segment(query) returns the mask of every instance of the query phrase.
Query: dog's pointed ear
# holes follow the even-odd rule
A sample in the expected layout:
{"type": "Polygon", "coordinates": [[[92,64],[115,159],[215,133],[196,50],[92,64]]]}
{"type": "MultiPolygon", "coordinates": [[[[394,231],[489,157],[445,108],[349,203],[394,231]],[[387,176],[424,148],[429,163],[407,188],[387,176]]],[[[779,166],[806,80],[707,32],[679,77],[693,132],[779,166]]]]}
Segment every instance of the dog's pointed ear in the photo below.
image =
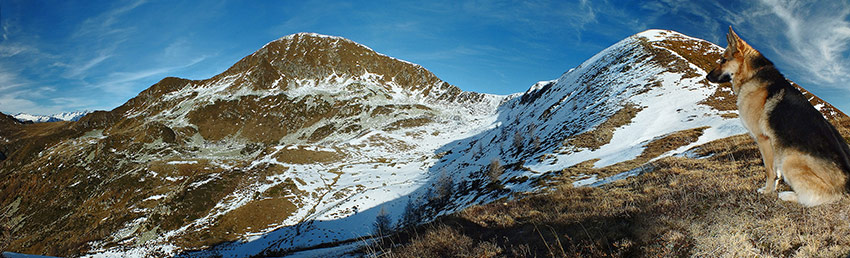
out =
{"type": "Polygon", "coordinates": [[[727,40],[730,47],[735,46],[731,53],[740,52],[745,55],[749,55],[757,51],[750,46],[747,42],[742,39],[733,31],[731,25],[729,28],[729,32],[727,35],[727,40]]]}
{"type": "Polygon", "coordinates": [[[727,34],[727,51],[731,54],[737,51],[739,47],[739,41],[741,41],[737,34],[733,31],[732,26],[729,26],[729,31],[727,34]]]}

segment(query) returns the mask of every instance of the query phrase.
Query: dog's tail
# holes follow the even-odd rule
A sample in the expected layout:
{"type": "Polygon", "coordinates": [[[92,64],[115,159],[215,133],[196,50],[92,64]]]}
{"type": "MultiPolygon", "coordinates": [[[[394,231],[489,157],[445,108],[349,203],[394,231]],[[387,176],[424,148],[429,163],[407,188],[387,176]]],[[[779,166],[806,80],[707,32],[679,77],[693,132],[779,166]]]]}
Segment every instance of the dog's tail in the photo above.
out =
{"type": "Polygon", "coordinates": [[[839,167],[840,165],[841,169],[848,178],[845,183],[845,191],[850,193],[850,148],[845,140],[837,130],[833,126],[833,130],[835,137],[835,141],[837,141],[838,149],[839,151],[838,156],[839,167]]]}
{"type": "Polygon", "coordinates": [[[843,171],[847,177],[847,180],[845,184],[845,191],[849,193],[850,193],[850,149],[849,151],[846,143],[843,144],[844,148],[842,158],[842,162],[841,166],[843,171]]]}

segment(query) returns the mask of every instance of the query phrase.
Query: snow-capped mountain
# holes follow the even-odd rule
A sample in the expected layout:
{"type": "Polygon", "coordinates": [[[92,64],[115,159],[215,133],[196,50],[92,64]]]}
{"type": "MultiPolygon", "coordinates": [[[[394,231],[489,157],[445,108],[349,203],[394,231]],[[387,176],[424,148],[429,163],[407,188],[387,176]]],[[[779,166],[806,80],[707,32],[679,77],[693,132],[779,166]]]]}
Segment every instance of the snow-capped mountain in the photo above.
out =
{"type": "Polygon", "coordinates": [[[19,113],[13,116],[18,120],[26,122],[27,121],[37,123],[47,122],[70,121],[76,121],[85,115],[92,112],[87,110],[86,110],[84,111],[65,112],[51,115],[35,115],[24,113],[19,113]]]}
{"type": "MultiPolygon", "coordinates": [[[[344,251],[372,233],[372,223],[380,212],[386,212],[396,224],[418,223],[473,205],[544,188],[548,179],[579,167],[587,169],[572,175],[577,185],[593,185],[640,173],[644,163],[667,155],[685,155],[692,146],[746,132],[738,120],[731,88],[707,83],[703,78],[723,48],[672,31],[650,30],[624,39],[553,80],[539,82],[523,93],[500,96],[461,91],[418,65],[384,55],[344,38],[307,33],[290,35],[269,43],[220,74],[205,80],[165,78],[115,110],[91,112],[77,122],[60,125],[0,123],[0,174],[9,179],[0,183],[0,222],[12,237],[0,241],[0,249],[24,253],[102,256],[230,256],[277,255],[329,246],[339,247],[321,252],[344,251]]],[[[812,102],[829,118],[845,118],[843,113],[809,93],[812,102]]]]}

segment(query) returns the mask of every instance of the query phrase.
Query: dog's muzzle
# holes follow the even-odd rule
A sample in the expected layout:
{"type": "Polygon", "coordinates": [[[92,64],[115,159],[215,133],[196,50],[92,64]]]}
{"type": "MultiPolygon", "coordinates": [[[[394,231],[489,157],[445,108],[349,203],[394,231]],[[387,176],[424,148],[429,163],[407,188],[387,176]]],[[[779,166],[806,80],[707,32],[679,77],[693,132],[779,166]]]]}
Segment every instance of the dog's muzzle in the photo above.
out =
{"type": "Polygon", "coordinates": [[[707,80],[713,83],[723,83],[730,82],[731,80],[731,76],[717,69],[713,69],[706,77],[707,80]]]}

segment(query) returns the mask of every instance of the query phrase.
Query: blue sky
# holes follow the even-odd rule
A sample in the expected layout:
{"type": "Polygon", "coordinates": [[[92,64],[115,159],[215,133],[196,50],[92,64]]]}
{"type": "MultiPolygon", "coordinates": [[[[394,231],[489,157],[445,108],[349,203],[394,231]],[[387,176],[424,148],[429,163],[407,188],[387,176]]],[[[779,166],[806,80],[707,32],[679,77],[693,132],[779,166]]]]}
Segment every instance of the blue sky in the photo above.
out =
{"type": "Polygon", "coordinates": [[[382,53],[422,65],[444,80],[465,90],[499,94],[521,92],[537,81],[553,79],[608,46],[626,37],[650,28],[670,29],[725,45],[726,26],[733,25],[741,36],[771,59],[787,76],[846,112],[850,111],[850,4],[846,1],[802,1],[780,0],[741,1],[684,1],[672,0],[638,1],[312,1],[169,1],[149,0],[75,1],[0,0],[0,112],[46,114],[87,109],[111,110],[166,76],[194,79],[204,79],[219,73],[268,42],[292,33],[311,32],[346,37],[382,53]]]}

